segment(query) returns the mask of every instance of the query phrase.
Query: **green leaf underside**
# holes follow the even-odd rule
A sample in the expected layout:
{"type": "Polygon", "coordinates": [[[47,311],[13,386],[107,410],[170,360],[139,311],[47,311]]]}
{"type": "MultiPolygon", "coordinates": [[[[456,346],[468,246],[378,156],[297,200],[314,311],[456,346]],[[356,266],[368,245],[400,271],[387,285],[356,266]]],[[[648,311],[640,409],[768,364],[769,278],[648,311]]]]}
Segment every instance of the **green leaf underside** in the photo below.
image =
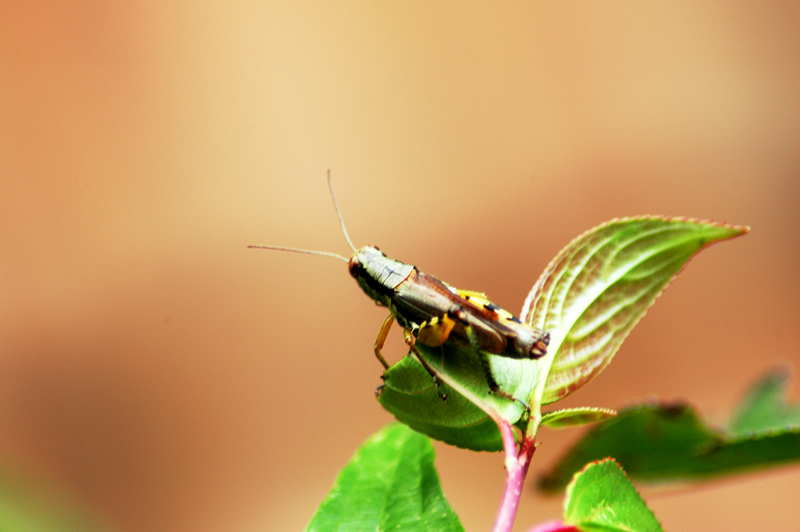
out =
{"type": "Polygon", "coordinates": [[[787,405],[785,399],[788,390],[789,376],[788,368],[783,367],[774,369],[761,378],[749,391],[732,418],[729,430],[731,434],[746,437],[759,432],[784,429],[800,426],[800,403],[787,405]]]}
{"type": "Polygon", "coordinates": [[[606,420],[614,417],[618,414],[615,410],[593,407],[582,407],[576,408],[558,410],[544,414],[542,418],[542,425],[546,426],[552,429],[557,429],[582,425],[606,420]]]}
{"type": "Polygon", "coordinates": [[[564,522],[585,531],[654,532],[664,532],[655,516],[629,481],[621,467],[611,459],[590,464],[581,472],[576,475],[568,487],[564,511],[564,522]]]}
{"type": "Polygon", "coordinates": [[[340,473],[332,490],[323,502],[306,530],[312,532],[413,531],[464,531],[460,521],[444,497],[434,465],[434,449],[427,438],[400,424],[392,424],[370,437],[340,473]]]}
{"type": "Polygon", "coordinates": [[[675,218],[643,217],[616,220],[589,231],[572,242],[553,260],[532,290],[522,312],[523,321],[551,333],[550,352],[555,356],[543,358],[551,363],[542,396],[542,405],[559,400],[596,377],[610,361],[628,334],[663,290],[695,254],[711,243],[741,235],[749,229],[743,227],[675,218]]]}
{"type": "Polygon", "coordinates": [[[641,405],[621,411],[617,417],[595,427],[559,460],[555,467],[539,479],[539,488],[545,491],[557,491],[567,484],[572,474],[588,462],[608,457],[615,458],[633,479],[651,482],[671,482],[710,478],[786,463],[800,461],[800,426],[771,427],[748,435],[726,434],[708,427],[689,405],[678,403],[641,405]]]}

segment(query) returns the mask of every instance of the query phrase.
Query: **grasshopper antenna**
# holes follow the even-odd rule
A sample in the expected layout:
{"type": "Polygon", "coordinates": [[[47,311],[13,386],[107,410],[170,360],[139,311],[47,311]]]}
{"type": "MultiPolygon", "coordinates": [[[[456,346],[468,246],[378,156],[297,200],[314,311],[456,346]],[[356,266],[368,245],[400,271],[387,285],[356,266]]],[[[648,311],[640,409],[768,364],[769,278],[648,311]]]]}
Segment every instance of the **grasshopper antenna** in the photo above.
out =
{"type": "Polygon", "coordinates": [[[327,174],[327,178],[329,187],[335,208],[338,217],[345,237],[350,247],[354,254],[356,254],[357,250],[353,244],[349,236],[344,223],[333,188],[330,169],[328,169],[327,174]]]}
{"type": "Polygon", "coordinates": [[[293,252],[314,255],[327,256],[339,259],[345,262],[349,262],[349,260],[345,257],[336,253],[330,252],[311,250],[296,248],[276,246],[258,245],[248,245],[247,248],[263,249],[293,252]]]}
{"type": "MultiPolygon", "coordinates": [[[[270,250],[287,251],[297,253],[332,257],[349,263],[349,259],[337,253],[289,247],[261,245],[248,245],[247,248],[265,249],[270,250]]],[[[327,172],[328,183],[335,209],[345,237],[353,253],[356,254],[357,252],[347,232],[335,195],[332,183],[330,168],[327,172]]]]}

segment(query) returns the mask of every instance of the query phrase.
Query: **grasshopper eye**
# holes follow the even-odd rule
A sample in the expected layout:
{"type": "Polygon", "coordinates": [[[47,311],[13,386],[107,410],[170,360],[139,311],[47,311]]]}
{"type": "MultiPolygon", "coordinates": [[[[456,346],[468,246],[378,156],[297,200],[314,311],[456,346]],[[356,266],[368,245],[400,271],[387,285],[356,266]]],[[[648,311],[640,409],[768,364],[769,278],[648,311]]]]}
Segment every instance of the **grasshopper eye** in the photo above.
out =
{"type": "Polygon", "coordinates": [[[359,262],[357,257],[355,255],[350,258],[348,265],[348,271],[352,277],[357,278],[359,273],[361,270],[361,266],[359,262]]]}

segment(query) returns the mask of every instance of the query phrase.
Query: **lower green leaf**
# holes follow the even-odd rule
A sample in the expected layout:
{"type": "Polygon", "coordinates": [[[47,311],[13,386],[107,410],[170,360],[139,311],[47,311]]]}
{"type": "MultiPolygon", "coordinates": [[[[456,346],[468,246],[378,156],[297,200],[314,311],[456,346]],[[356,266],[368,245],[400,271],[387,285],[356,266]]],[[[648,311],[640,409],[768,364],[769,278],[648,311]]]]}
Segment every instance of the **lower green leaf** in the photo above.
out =
{"type": "Polygon", "coordinates": [[[558,462],[552,469],[539,479],[539,488],[545,491],[555,491],[566,485],[573,473],[590,461],[611,456],[620,462],[632,479],[650,482],[671,482],[705,479],[784,464],[800,462],[800,426],[797,422],[797,404],[787,404],[784,398],[787,384],[786,375],[779,371],[768,374],[755,385],[736,414],[733,430],[726,432],[706,424],[692,407],[685,403],[656,403],[634,406],[621,411],[617,417],[593,428],[571,449],[558,462]]]}
{"type": "Polygon", "coordinates": [[[594,427],[571,449],[563,456],[553,468],[538,480],[539,488],[545,491],[555,491],[564,487],[575,472],[588,462],[608,457],[612,457],[619,461],[634,479],[686,478],[698,464],[697,454],[700,450],[720,441],[717,435],[704,425],[694,410],[683,404],[661,405],[649,404],[631,407],[620,411],[617,417],[594,427]]]}
{"type": "Polygon", "coordinates": [[[391,424],[370,437],[340,473],[332,490],[323,502],[307,528],[307,532],[420,531],[432,532],[463,532],[463,528],[457,516],[444,497],[434,465],[434,450],[428,438],[400,424],[391,424]]]}

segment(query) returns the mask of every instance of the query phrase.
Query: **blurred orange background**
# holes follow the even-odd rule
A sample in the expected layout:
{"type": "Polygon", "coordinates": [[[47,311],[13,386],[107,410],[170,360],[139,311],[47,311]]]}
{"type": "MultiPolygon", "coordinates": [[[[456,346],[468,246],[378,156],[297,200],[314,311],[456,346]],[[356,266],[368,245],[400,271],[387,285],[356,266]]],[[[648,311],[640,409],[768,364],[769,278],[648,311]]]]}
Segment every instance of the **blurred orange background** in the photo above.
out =
{"type": "MultiPolygon", "coordinates": [[[[346,222],[356,245],[372,244],[459,287],[485,291],[499,304],[516,311],[543,268],[559,249],[584,230],[614,217],[650,213],[708,218],[753,226],[751,234],[703,252],[654,306],[601,377],[569,398],[564,404],[620,407],[642,398],[689,399],[711,420],[723,421],[748,384],[782,359],[800,368],[800,6],[795,2],[429,3],[185,3],[72,1],[0,3],[0,461],[60,487],[117,531],[301,530],[363,439],[391,420],[372,397],[381,372],[371,347],[385,314],[363,295],[341,264],[330,259],[245,249],[247,244],[285,245],[347,253],[324,180],[330,167],[346,222]]],[[[653,493],[648,500],[667,530],[793,529],[800,518],[800,470],[796,467],[710,484],[689,494],[653,493]]],[[[490,529],[505,479],[500,455],[471,453],[436,444],[443,487],[468,530],[490,529]]],[[[531,488],[523,500],[516,530],[559,516],[561,500],[539,498],[531,488]]],[[[531,473],[548,466],[580,431],[544,432],[531,473]]],[[[397,330],[386,352],[396,359],[404,352],[397,330]]]]}

